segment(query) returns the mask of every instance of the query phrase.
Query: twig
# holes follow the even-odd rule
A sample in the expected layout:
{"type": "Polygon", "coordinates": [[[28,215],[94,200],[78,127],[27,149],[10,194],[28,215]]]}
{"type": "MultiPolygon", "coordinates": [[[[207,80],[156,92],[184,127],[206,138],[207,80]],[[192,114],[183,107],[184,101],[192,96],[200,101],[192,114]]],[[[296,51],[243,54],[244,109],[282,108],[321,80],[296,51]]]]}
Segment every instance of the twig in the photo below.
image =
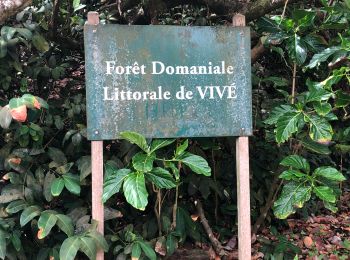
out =
{"type": "Polygon", "coordinates": [[[227,254],[222,245],[214,235],[210,226],[209,225],[208,221],[205,216],[203,208],[201,203],[198,199],[195,201],[195,205],[202,224],[216,253],[220,256],[228,255],[227,254]]]}
{"type": "Polygon", "coordinates": [[[280,186],[280,181],[278,177],[279,176],[278,174],[274,176],[273,182],[269,191],[268,197],[267,197],[265,206],[261,209],[261,212],[258,218],[254,224],[252,230],[252,237],[256,237],[256,234],[260,228],[262,224],[263,224],[268,212],[272,206],[275,200],[275,195],[278,191],[280,186]]]}
{"type": "Polygon", "coordinates": [[[294,104],[295,100],[296,90],[296,80],[297,66],[296,61],[293,65],[293,71],[292,86],[291,102],[291,104],[294,104]]]}
{"type": "Polygon", "coordinates": [[[282,21],[285,15],[286,10],[289,0],[286,0],[284,6],[283,11],[281,17],[281,21],[282,21]]]}

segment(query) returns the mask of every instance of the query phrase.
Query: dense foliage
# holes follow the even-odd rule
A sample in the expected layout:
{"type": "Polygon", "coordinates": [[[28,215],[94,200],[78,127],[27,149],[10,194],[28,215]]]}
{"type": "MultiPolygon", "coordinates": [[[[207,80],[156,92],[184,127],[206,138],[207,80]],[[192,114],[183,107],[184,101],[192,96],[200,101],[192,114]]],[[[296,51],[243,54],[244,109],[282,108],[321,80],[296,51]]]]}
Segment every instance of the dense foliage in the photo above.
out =
{"type": "MultiPolygon", "coordinates": [[[[0,40],[0,175],[0,259],[73,259],[76,255],[93,259],[98,248],[105,250],[108,258],[124,259],[130,255],[135,259],[171,255],[179,245],[198,242],[209,242],[206,232],[198,220],[198,206],[202,204],[212,229],[223,244],[229,241],[237,229],[235,221],[236,214],[235,153],[233,138],[223,138],[180,140],[147,140],[137,133],[127,132],[122,134],[124,139],[105,142],[105,174],[103,199],[105,203],[105,237],[96,231],[96,224],[91,219],[91,167],[90,144],[86,138],[83,36],[83,28],[88,10],[98,10],[102,23],[181,25],[185,26],[228,25],[232,15],[219,13],[197,1],[184,5],[162,5],[155,1],[129,1],[124,7],[114,1],[45,0],[35,2],[1,25],[0,40]]],[[[337,212],[337,200],[346,184],[340,184],[348,178],[350,143],[349,109],[350,101],[350,29],[350,1],[320,1],[309,3],[292,3],[250,22],[253,46],[260,49],[258,57],[254,57],[253,70],[253,110],[254,135],[251,139],[251,194],[254,235],[265,222],[280,227],[291,214],[302,217],[317,213],[323,206],[331,212],[337,212]]],[[[301,251],[279,236],[278,251],[265,249],[265,257],[293,257],[301,251]]],[[[226,246],[227,251],[234,249],[226,246]]]]}

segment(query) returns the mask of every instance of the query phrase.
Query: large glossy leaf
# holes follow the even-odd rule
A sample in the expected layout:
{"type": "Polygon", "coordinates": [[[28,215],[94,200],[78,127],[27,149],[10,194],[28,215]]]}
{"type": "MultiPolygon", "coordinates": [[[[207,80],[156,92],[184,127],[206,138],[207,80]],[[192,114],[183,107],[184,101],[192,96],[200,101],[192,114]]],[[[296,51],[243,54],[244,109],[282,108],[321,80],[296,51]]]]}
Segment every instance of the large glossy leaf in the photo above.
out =
{"type": "Polygon", "coordinates": [[[32,42],[34,46],[37,50],[41,52],[45,52],[49,50],[49,44],[44,37],[39,34],[35,34],[32,38],[32,42]]]}
{"type": "Polygon", "coordinates": [[[175,152],[175,156],[177,157],[182,155],[188,147],[188,139],[186,139],[183,143],[178,146],[177,147],[175,152]]]}
{"type": "Polygon", "coordinates": [[[188,156],[185,157],[180,160],[181,162],[187,166],[194,172],[198,174],[201,174],[206,176],[210,176],[211,174],[211,169],[205,159],[197,155],[195,155],[188,153],[188,156]]]}
{"type": "Polygon", "coordinates": [[[305,61],[307,57],[307,50],[299,35],[295,34],[293,36],[289,38],[286,45],[290,58],[299,65],[302,65],[305,61]]]}
{"type": "Polygon", "coordinates": [[[141,254],[141,247],[139,243],[138,242],[134,242],[132,246],[132,250],[131,254],[132,260],[138,260],[140,258],[141,254]]]}
{"type": "Polygon", "coordinates": [[[66,215],[62,214],[56,214],[57,220],[56,224],[68,237],[72,236],[74,233],[74,227],[72,219],[66,215]]]}
{"type": "Polygon", "coordinates": [[[51,187],[51,194],[54,196],[59,196],[61,193],[64,187],[65,183],[64,179],[62,177],[58,177],[60,178],[57,178],[52,182],[51,187]]]}
{"type": "Polygon", "coordinates": [[[140,173],[133,173],[131,174],[130,174],[126,177],[123,185],[123,189],[124,195],[128,203],[132,205],[134,207],[140,210],[144,210],[148,203],[148,193],[146,189],[145,182],[144,174],[140,173]]]}
{"type": "Polygon", "coordinates": [[[323,103],[315,102],[313,106],[315,110],[318,115],[323,116],[327,115],[332,110],[332,106],[328,103],[323,103]]]}
{"type": "Polygon", "coordinates": [[[17,200],[15,201],[14,201],[8,204],[6,208],[6,212],[10,213],[11,214],[17,213],[18,212],[22,210],[28,206],[27,202],[23,200],[17,200]]]}
{"type": "Polygon", "coordinates": [[[296,112],[296,111],[292,106],[288,105],[282,105],[274,108],[271,112],[269,116],[264,122],[265,123],[269,125],[276,125],[280,117],[288,112],[296,112]]]}
{"type": "Polygon", "coordinates": [[[79,176],[69,173],[62,175],[62,176],[64,180],[65,187],[72,193],[78,195],[79,195],[81,190],[80,185],[80,183],[79,176]]]}
{"type": "Polygon", "coordinates": [[[157,258],[155,251],[154,251],[150,245],[142,241],[138,241],[138,242],[140,245],[142,249],[142,250],[145,254],[150,260],[156,260],[157,258]]]}
{"type": "Polygon", "coordinates": [[[1,259],[5,259],[6,255],[6,251],[7,247],[6,242],[6,235],[4,231],[0,229],[0,257],[1,259]]]}
{"type": "Polygon", "coordinates": [[[104,250],[104,252],[108,252],[109,247],[107,242],[103,235],[95,230],[91,231],[86,235],[94,239],[95,243],[96,244],[98,248],[100,248],[104,250]]]}
{"type": "Polygon", "coordinates": [[[296,181],[302,178],[305,178],[306,176],[305,174],[299,171],[291,169],[287,170],[283,172],[279,175],[279,178],[286,180],[296,180],[296,181]]]}
{"type": "Polygon", "coordinates": [[[293,133],[297,132],[303,123],[303,116],[301,112],[288,112],[279,117],[279,118],[276,125],[277,125],[276,130],[276,140],[278,143],[282,143],[286,141],[291,137],[293,133]]]}
{"type": "Polygon", "coordinates": [[[321,200],[332,203],[335,203],[336,199],[334,192],[330,187],[326,186],[315,186],[313,190],[317,197],[319,197],[321,200]]]}
{"type": "Polygon", "coordinates": [[[332,55],[336,52],[342,48],[339,46],[335,46],[325,49],[321,52],[314,55],[310,61],[310,63],[305,67],[309,68],[313,68],[317,66],[321,63],[325,61],[332,55]]]}
{"type": "Polygon", "coordinates": [[[170,189],[176,187],[176,183],[172,176],[170,172],[162,168],[158,167],[157,167],[152,170],[152,171],[145,174],[146,178],[150,180],[153,183],[159,188],[163,188],[170,189]]]}
{"type": "Polygon", "coordinates": [[[330,154],[331,152],[327,145],[324,145],[316,142],[308,138],[309,139],[304,139],[300,140],[301,144],[307,149],[313,152],[326,155],[330,154]]]}
{"type": "Polygon", "coordinates": [[[42,239],[47,236],[50,232],[52,228],[56,223],[57,222],[57,218],[56,215],[50,212],[43,212],[40,216],[40,217],[38,221],[38,229],[39,227],[38,238],[41,239],[42,239]]]}
{"type": "Polygon", "coordinates": [[[309,200],[311,196],[311,186],[304,186],[303,184],[291,181],[284,186],[281,193],[279,198],[275,202],[273,207],[274,213],[277,218],[284,219],[296,211],[295,207],[301,208],[305,202],[309,200]]]}
{"type": "Polygon", "coordinates": [[[155,153],[148,154],[141,152],[140,152],[135,155],[134,155],[132,159],[133,167],[138,171],[143,172],[147,172],[151,171],[153,167],[153,163],[156,157],[155,153]]]}
{"type": "Polygon", "coordinates": [[[325,167],[320,167],[315,170],[314,173],[315,176],[320,176],[327,179],[332,181],[336,181],[340,182],[346,180],[346,179],[342,173],[341,173],[336,169],[332,167],[324,166],[325,167]]]}
{"type": "Polygon", "coordinates": [[[154,140],[151,144],[150,152],[148,153],[152,153],[159,149],[160,149],[173,143],[176,139],[158,139],[154,140]]]}
{"type": "Polygon", "coordinates": [[[137,145],[138,146],[144,151],[147,153],[149,152],[149,147],[148,147],[146,139],[141,135],[135,132],[121,132],[120,135],[122,138],[127,140],[132,143],[137,145]]]}
{"type": "Polygon", "coordinates": [[[106,202],[110,197],[119,192],[120,189],[127,175],[131,173],[131,170],[127,169],[117,169],[113,166],[109,164],[105,164],[105,171],[106,177],[104,182],[103,195],[102,200],[103,198],[103,202],[106,202]]]}
{"type": "Polygon", "coordinates": [[[74,260],[77,253],[80,247],[80,237],[78,236],[75,236],[65,239],[61,246],[59,255],[61,260],[74,260]]]}
{"type": "Polygon", "coordinates": [[[40,215],[41,211],[41,208],[37,206],[31,206],[27,208],[21,213],[20,220],[20,225],[23,226],[25,225],[35,217],[40,215]]]}
{"type": "Polygon", "coordinates": [[[56,180],[55,175],[53,173],[47,172],[45,176],[43,188],[43,193],[45,198],[49,203],[52,199],[52,195],[51,191],[53,182],[56,180]]]}
{"type": "Polygon", "coordinates": [[[91,260],[96,258],[96,254],[97,250],[96,245],[94,239],[90,237],[84,236],[85,237],[80,237],[80,250],[86,254],[89,258],[91,260]]]}
{"type": "Polygon", "coordinates": [[[320,142],[326,142],[331,140],[333,135],[333,131],[331,126],[326,119],[321,117],[317,115],[310,115],[305,118],[310,124],[310,130],[309,135],[311,139],[320,142]]]}
{"type": "Polygon", "coordinates": [[[61,165],[67,164],[67,159],[65,155],[60,149],[53,147],[49,147],[48,150],[48,154],[51,159],[52,160],[58,164],[61,165]]]}
{"type": "Polygon", "coordinates": [[[277,22],[273,20],[263,16],[257,21],[257,25],[259,29],[259,31],[264,32],[272,33],[276,33],[280,31],[282,31],[281,30],[277,22]]]}
{"type": "Polygon", "coordinates": [[[344,91],[340,90],[339,89],[336,93],[336,97],[335,106],[338,107],[345,107],[349,105],[350,103],[350,95],[345,93],[344,91]]]}
{"type": "Polygon", "coordinates": [[[295,169],[299,169],[303,170],[307,173],[311,172],[310,171],[310,166],[306,159],[298,155],[292,155],[285,157],[280,164],[284,166],[291,167],[295,169]]]}

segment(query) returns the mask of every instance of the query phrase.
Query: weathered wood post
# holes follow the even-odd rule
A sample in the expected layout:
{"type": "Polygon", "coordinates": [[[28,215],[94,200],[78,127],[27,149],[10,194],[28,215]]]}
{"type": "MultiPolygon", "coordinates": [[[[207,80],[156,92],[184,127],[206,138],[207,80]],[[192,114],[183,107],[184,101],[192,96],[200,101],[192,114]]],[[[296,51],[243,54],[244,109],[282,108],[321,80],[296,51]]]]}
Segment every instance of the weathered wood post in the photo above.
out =
{"type": "MultiPolygon", "coordinates": [[[[237,176],[237,188],[238,222],[238,238],[239,260],[246,260],[251,259],[251,231],[250,208],[250,195],[249,172],[249,141],[247,136],[243,136],[236,139],[236,154],[237,176]]],[[[245,26],[246,24],[245,20],[245,16],[240,14],[236,14],[233,18],[232,24],[234,27],[245,26]]]]}
{"type": "MultiPolygon", "coordinates": [[[[91,141],[91,146],[92,168],[92,218],[98,222],[97,231],[104,235],[104,208],[102,200],[103,188],[103,141],[91,141]]],[[[95,25],[99,24],[99,14],[96,12],[88,12],[88,24],[95,25]]],[[[96,256],[96,260],[104,260],[104,253],[102,249],[99,249],[96,256]]]]}

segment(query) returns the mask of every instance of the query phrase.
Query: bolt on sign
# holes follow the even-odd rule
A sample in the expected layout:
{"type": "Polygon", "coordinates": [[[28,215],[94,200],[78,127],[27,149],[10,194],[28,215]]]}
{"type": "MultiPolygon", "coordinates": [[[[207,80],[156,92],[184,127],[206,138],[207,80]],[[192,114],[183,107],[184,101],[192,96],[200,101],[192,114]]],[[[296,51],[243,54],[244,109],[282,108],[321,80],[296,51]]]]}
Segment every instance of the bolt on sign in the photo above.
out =
{"type": "Polygon", "coordinates": [[[99,140],[118,139],[121,131],[134,131],[153,138],[228,136],[247,136],[252,134],[251,78],[250,53],[250,32],[248,27],[191,27],[169,26],[86,25],[85,29],[86,77],[87,101],[87,131],[89,140],[99,140]]]}

